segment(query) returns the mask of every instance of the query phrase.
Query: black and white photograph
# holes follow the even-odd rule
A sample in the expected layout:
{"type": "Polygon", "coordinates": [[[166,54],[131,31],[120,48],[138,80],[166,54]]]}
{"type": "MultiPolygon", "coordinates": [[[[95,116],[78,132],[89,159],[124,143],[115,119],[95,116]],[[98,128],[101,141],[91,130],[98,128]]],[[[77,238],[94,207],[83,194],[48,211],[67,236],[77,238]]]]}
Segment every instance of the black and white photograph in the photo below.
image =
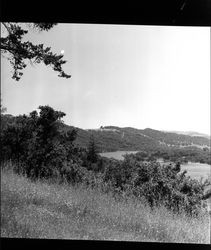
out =
{"type": "Polygon", "coordinates": [[[209,244],[211,240],[210,223],[211,210],[210,85],[210,28],[201,26],[133,25],[121,24],[41,22],[1,22],[1,237],[10,238],[77,240],[209,244]]]}

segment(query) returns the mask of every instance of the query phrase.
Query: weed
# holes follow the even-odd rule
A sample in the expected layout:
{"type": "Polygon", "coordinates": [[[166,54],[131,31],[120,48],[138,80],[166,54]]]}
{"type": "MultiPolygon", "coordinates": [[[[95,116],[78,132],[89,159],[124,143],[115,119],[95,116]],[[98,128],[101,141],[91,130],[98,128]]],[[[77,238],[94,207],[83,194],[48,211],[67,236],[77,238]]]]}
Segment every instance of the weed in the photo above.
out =
{"type": "Polygon", "coordinates": [[[208,214],[204,212],[196,217],[188,217],[185,213],[175,214],[163,206],[157,207],[152,210],[145,200],[132,196],[127,196],[117,199],[113,197],[112,192],[103,193],[100,188],[93,189],[82,184],[73,186],[67,184],[49,183],[43,180],[32,182],[24,177],[4,169],[1,174],[1,212],[2,216],[1,221],[1,235],[5,237],[41,238],[58,239],[80,239],[103,240],[153,241],[164,242],[199,243],[209,243],[209,225],[208,214]]]}

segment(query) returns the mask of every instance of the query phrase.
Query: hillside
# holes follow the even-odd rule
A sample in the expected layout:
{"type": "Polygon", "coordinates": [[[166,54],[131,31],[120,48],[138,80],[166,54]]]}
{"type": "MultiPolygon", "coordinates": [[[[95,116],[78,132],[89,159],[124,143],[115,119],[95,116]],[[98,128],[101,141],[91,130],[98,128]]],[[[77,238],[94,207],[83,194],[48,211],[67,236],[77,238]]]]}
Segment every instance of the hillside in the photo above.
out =
{"type": "Polygon", "coordinates": [[[158,242],[191,243],[209,244],[209,225],[208,214],[202,214],[197,218],[191,218],[184,214],[176,215],[162,207],[151,210],[149,206],[146,202],[135,198],[116,200],[110,192],[106,194],[98,189],[94,189],[88,188],[82,185],[78,186],[74,186],[55,182],[51,183],[45,180],[39,180],[32,182],[28,179],[9,170],[3,169],[1,172],[1,237],[18,238],[50,239],[107,240],[158,242]]]}
{"type": "Polygon", "coordinates": [[[181,163],[190,161],[211,164],[209,147],[202,149],[194,147],[182,148],[178,146],[170,147],[167,142],[180,145],[180,139],[164,136],[163,132],[150,129],[139,130],[132,128],[122,128],[111,126],[93,130],[83,130],[68,126],[61,121],[65,113],[54,110],[51,106],[39,106],[39,112],[31,112],[29,116],[8,117],[1,116],[3,122],[1,128],[1,175],[2,179],[1,188],[1,201],[3,205],[1,223],[3,237],[46,238],[105,239],[121,239],[146,241],[179,242],[207,242],[204,238],[208,223],[207,216],[208,216],[206,203],[202,201],[204,189],[208,182],[193,180],[187,176],[185,172],[181,172],[181,163]],[[107,150],[124,147],[144,148],[140,152],[126,156],[123,160],[108,159],[97,154],[96,144],[103,150],[107,150]],[[165,164],[160,164],[157,160],[163,158],[165,164]],[[192,225],[194,229],[186,230],[192,225]],[[82,145],[89,148],[83,150],[82,145]],[[199,235],[199,230],[204,233],[199,235]],[[78,129],[78,137],[75,136],[78,129]]]}
{"type": "MultiPolygon", "coordinates": [[[[177,133],[179,132],[167,132],[156,130],[150,128],[142,129],[138,129],[130,127],[123,127],[123,128],[115,126],[102,126],[98,129],[92,129],[86,130],[78,128],[64,124],[63,129],[65,131],[75,129],[79,132],[75,142],[78,146],[86,148],[88,145],[91,135],[93,135],[95,139],[96,144],[100,152],[105,152],[123,150],[127,151],[148,150],[156,150],[168,148],[172,147],[178,147],[180,148],[193,146],[201,149],[206,148],[206,149],[210,148],[210,140],[204,136],[197,136],[182,134],[177,133]]],[[[7,114],[1,116],[1,128],[4,128],[5,124],[12,123],[16,117],[7,114]]]]}
{"type": "Polygon", "coordinates": [[[164,132],[168,132],[180,134],[193,136],[197,137],[196,136],[200,137],[204,137],[208,139],[210,139],[210,136],[207,134],[197,132],[193,131],[162,131],[164,132]]]}
{"type": "Polygon", "coordinates": [[[180,134],[169,132],[164,132],[148,128],[144,129],[137,129],[129,127],[122,128],[113,126],[107,126],[100,129],[94,129],[88,130],[78,129],[78,136],[76,142],[79,146],[83,147],[87,147],[91,133],[94,137],[98,148],[101,152],[107,151],[126,150],[148,150],[157,149],[175,146],[180,148],[194,146],[200,148],[210,148],[210,139],[200,136],[193,136],[180,134]]]}

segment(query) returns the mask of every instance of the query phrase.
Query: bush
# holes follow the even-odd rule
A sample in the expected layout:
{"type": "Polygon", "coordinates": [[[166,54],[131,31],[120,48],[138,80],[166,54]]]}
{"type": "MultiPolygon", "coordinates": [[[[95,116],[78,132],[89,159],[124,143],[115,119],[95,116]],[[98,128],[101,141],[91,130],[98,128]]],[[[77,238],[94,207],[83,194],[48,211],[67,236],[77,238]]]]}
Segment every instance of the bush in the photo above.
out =
{"type": "MultiPolygon", "coordinates": [[[[110,160],[103,173],[103,182],[108,183],[113,192],[129,193],[137,197],[143,197],[147,200],[151,207],[163,205],[175,212],[185,212],[190,215],[196,215],[199,211],[201,207],[201,200],[203,193],[204,183],[196,180],[192,180],[191,178],[186,176],[186,171],[180,172],[180,163],[170,164],[167,166],[163,166],[159,163],[155,162],[148,162],[138,161],[134,155],[127,155],[124,160],[125,161],[110,160]]],[[[140,154],[136,157],[140,160],[140,154]]]]}
{"type": "MultiPolygon", "coordinates": [[[[2,151],[1,163],[10,160],[15,163],[15,171],[20,174],[24,174],[28,177],[33,179],[42,178],[59,178],[61,182],[65,181],[72,184],[83,183],[88,186],[101,188],[105,192],[113,192],[114,196],[118,197],[126,194],[146,199],[152,208],[162,205],[178,213],[184,211],[190,215],[196,215],[200,209],[203,192],[205,183],[195,180],[193,180],[186,176],[186,172],[180,172],[180,161],[188,160],[192,157],[196,157],[194,149],[190,148],[183,151],[179,149],[147,152],[143,151],[136,154],[126,155],[122,161],[100,157],[97,152],[97,148],[94,141],[94,137],[90,138],[89,149],[83,149],[78,147],[73,144],[77,134],[77,130],[65,130],[61,119],[65,114],[48,106],[39,106],[40,112],[34,111],[27,116],[25,115],[16,117],[6,124],[5,122],[1,133],[2,151]],[[159,157],[166,159],[171,159],[174,163],[167,165],[162,165],[154,160],[159,157]]],[[[199,151],[197,157],[202,157],[201,152],[206,156],[209,152],[201,150],[199,151]]]]}
{"type": "Polygon", "coordinates": [[[5,125],[1,137],[3,157],[1,158],[1,162],[11,160],[15,163],[16,167],[15,171],[25,173],[29,177],[35,179],[39,177],[42,178],[48,178],[53,177],[58,174],[65,163],[70,160],[73,155],[73,151],[74,147],[72,143],[76,137],[76,131],[72,130],[65,133],[62,130],[63,124],[61,118],[65,115],[63,112],[57,111],[48,106],[39,106],[40,111],[39,115],[36,111],[31,112],[28,116],[24,115],[16,117],[11,124],[5,125]]]}

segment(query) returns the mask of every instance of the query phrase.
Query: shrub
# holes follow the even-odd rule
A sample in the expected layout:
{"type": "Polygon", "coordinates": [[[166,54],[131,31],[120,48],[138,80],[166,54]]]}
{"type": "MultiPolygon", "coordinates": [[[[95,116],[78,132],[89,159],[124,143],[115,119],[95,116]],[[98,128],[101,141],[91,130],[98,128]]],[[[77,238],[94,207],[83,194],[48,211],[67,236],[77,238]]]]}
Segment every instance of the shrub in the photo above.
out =
{"type": "Polygon", "coordinates": [[[70,160],[73,154],[73,145],[72,143],[76,137],[76,131],[72,130],[65,133],[61,132],[63,126],[61,118],[66,114],[60,111],[56,111],[52,108],[48,106],[39,106],[40,111],[39,116],[36,110],[32,112],[28,116],[24,115],[16,117],[13,122],[4,127],[4,131],[1,134],[1,138],[4,157],[1,158],[1,162],[11,160],[16,163],[16,172],[24,172],[29,177],[35,179],[39,177],[44,178],[49,178],[58,174],[63,165],[66,161],[70,160]]]}
{"type": "MultiPolygon", "coordinates": [[[[61,119],[65,114],[48,106],[39,106],[40,112],[34,111],[27,116],[25,115],[16,117],[3,126],[1,133],[2,149],[3,155],[1,162],[10,160],[15,162],[15,171],[20,174],[26,174],[26,176],[33,179],[42,178],[59,178],[61,182],[65,181],[73,184],[81,183],[93,187],[98,187],[105,192],[113,192],[114,197],[119,197],[122,195],[130,195],[147,200],[151,207],[163,205],[177,213],[183,211],[191,215],[196,215],[200,209],[201,205],[201,200],[205,184],[201,181],[193,180],[186,176],[186,172],[180,172],[180,161],[189,159],[196,156],[195,149],[190,148],[183,151],[179,149],[170,150],[164,149],[159,151],[145,152],[145,151],[134,154],[126,155],[123,161],[104,158],[98,155],[94,137],[91,137],[88,149],[79,148],[73,144],[77,134],[77,130],[69,130],[65,129],[61,119]],[[162,157],[165,159],[171,159],[174,163],[167,165],[162,165],[154,160],[158,157],[162,157]]],[[[209,152],[200,150],[197,156],[199,158],[203,156],[202,153],[206,156],[209,152]]]]}
{"type": "MultiPolygon", "coordinates": [[[[175,212],[185,212],[190,215],[197,215],[201,207],[201,200],[205,183],[190,179],[192,178],[186,176],[186,171],[180,172],[180,164],[178,163],[165,166],[157,162],[148,162],[138,161],[134,155],[127,155],[123,161],[114,160],[110,160],[103,173],[103,182],[108,183],[113,192],[119,192],[132,194],[137,197],[143,197],[147,200],[151,207],[163,205],[175,212]]],[[[136,157],[140,160],[140,154],[136,157]]]]}

